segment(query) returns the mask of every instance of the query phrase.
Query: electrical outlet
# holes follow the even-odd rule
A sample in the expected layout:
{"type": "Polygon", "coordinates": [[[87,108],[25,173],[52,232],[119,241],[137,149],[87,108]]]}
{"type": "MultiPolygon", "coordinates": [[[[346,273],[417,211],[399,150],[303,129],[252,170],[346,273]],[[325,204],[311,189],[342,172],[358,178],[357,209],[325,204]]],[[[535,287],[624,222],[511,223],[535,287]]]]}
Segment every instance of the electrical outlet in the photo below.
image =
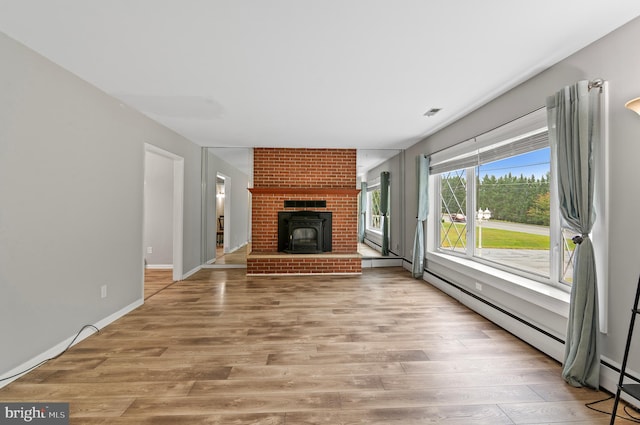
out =
{"type": "Polygon", "coordinates": [[[101,288],[101,298],[106,298],[107,296],[107,285],[102,285],[101,288]]]}
{"type": "Polygon", "coordinates": [[[482,291],[483,288],[481,283],[477,282],[476,281],[475,286],[476,290],[481,291],[482,291]]]}
{"type": "Polygon", "coordinates": [[[153,250],[154,249],[150,246],[148,247],[147,248],[147,254],[152,254],[153,250]]]}

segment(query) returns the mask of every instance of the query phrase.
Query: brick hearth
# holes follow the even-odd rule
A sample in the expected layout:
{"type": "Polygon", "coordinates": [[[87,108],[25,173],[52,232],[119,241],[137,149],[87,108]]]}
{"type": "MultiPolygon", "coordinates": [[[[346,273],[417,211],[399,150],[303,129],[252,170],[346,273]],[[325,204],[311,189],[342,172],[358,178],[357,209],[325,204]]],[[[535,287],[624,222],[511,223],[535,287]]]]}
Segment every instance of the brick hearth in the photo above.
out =
{"type": "Polygon", "coordinates": [[[252,194],[252,251],[247,258],[247,274],[300,274],[361,273],[361,259],[357,251],[357,202],[358,192],[356,188],[356,151],[352,149],[254,148],[254,170],[252,194]],[[331,211],[333,216],[332,252],[318,254],[288,254],[277,251],[278,211],[297,211],[305,208],[284,208],[284,200],[326,200],[326,208],[309,208],[315,211],[331,211]]]}

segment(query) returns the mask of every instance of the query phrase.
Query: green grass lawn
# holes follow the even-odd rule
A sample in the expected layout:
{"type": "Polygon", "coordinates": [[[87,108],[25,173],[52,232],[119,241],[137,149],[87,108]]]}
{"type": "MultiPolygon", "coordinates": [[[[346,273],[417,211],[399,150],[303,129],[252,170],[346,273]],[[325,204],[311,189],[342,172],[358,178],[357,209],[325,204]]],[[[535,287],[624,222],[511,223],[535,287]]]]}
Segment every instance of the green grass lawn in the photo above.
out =
{"type": "MultiPolygon", "coordinates": [[[[549,250],[550,244],[550,240],[549,236],[538,235],[527,233],[488,228],[482,228],[482,246],[485,248],[523,249],[528,249],[549,250]]],[[[478,239],[478,231],[476,227],[476,239],[478,239]]]]}
{"type": "MultiPolygon", "coordinates": [[[[538,235],[527,233],[488,228],[482,228],[482,244],[483,248],[522,249],[548,250],[550,246],[550,240],[549,236],[538,235]]],[[[460,247],[464,244],[466,247],[466,234],[464,231],[465,225],[461,223],[453,223],[458,232],[462,232],[459,243],[455,243],[458,238],[458,234],[452,226],[448,233],[449,239],[453,245],[460,247]]],[[[445,233],[448,228],[449,223],[445,223],[445,227],[441,227],[441,240],[443,240],[442,246],[447,248],[451,246],[445,238],[445,233]]],[[[476,226],[476,240],[478,240],[478,230],[476,226]]]]}

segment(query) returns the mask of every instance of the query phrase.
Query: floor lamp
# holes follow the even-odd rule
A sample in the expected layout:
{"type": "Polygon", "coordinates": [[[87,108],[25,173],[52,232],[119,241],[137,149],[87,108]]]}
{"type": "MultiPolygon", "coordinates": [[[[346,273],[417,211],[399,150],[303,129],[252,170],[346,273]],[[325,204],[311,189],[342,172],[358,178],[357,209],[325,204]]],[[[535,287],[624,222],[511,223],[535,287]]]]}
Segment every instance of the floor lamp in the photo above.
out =
{"type": "Polygon", "coordinates": [[[625,107],[635,112],[640,115],[640,97],[636,98],[628,101],[625,105],[625,107]]]}

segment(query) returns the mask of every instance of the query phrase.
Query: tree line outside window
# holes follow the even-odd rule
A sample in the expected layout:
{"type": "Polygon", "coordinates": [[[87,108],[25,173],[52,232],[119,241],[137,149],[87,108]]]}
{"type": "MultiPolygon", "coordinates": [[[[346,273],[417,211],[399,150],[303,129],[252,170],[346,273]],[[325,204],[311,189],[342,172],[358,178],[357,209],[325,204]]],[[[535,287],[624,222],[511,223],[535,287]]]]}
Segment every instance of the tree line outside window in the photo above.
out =
{"type": "Polygon", "coordinates": [[[380,206],[381,192],[379,187],[369,192],[370,206],[370,216],[369,228],[376,230],[381,231],[382,222],[381,219],[380,206]]]}
{"type": "MultiPolygon", "coordinates": [[[[478,193],[477,200],[478,207],[491,206],[493,219],[535,225],[550,226],[550,198],[549,173],[541,177],[531,176],[527,177],[523,175],[515,176],[509,173],[504,176],[486,175],[482,178],[477,177],[476,184],[478,193]]],[[[458,173],[447,173],[448,175],[442,177],[442,196],[443,214],[466,213],[466,180],[458,173]]]]}

